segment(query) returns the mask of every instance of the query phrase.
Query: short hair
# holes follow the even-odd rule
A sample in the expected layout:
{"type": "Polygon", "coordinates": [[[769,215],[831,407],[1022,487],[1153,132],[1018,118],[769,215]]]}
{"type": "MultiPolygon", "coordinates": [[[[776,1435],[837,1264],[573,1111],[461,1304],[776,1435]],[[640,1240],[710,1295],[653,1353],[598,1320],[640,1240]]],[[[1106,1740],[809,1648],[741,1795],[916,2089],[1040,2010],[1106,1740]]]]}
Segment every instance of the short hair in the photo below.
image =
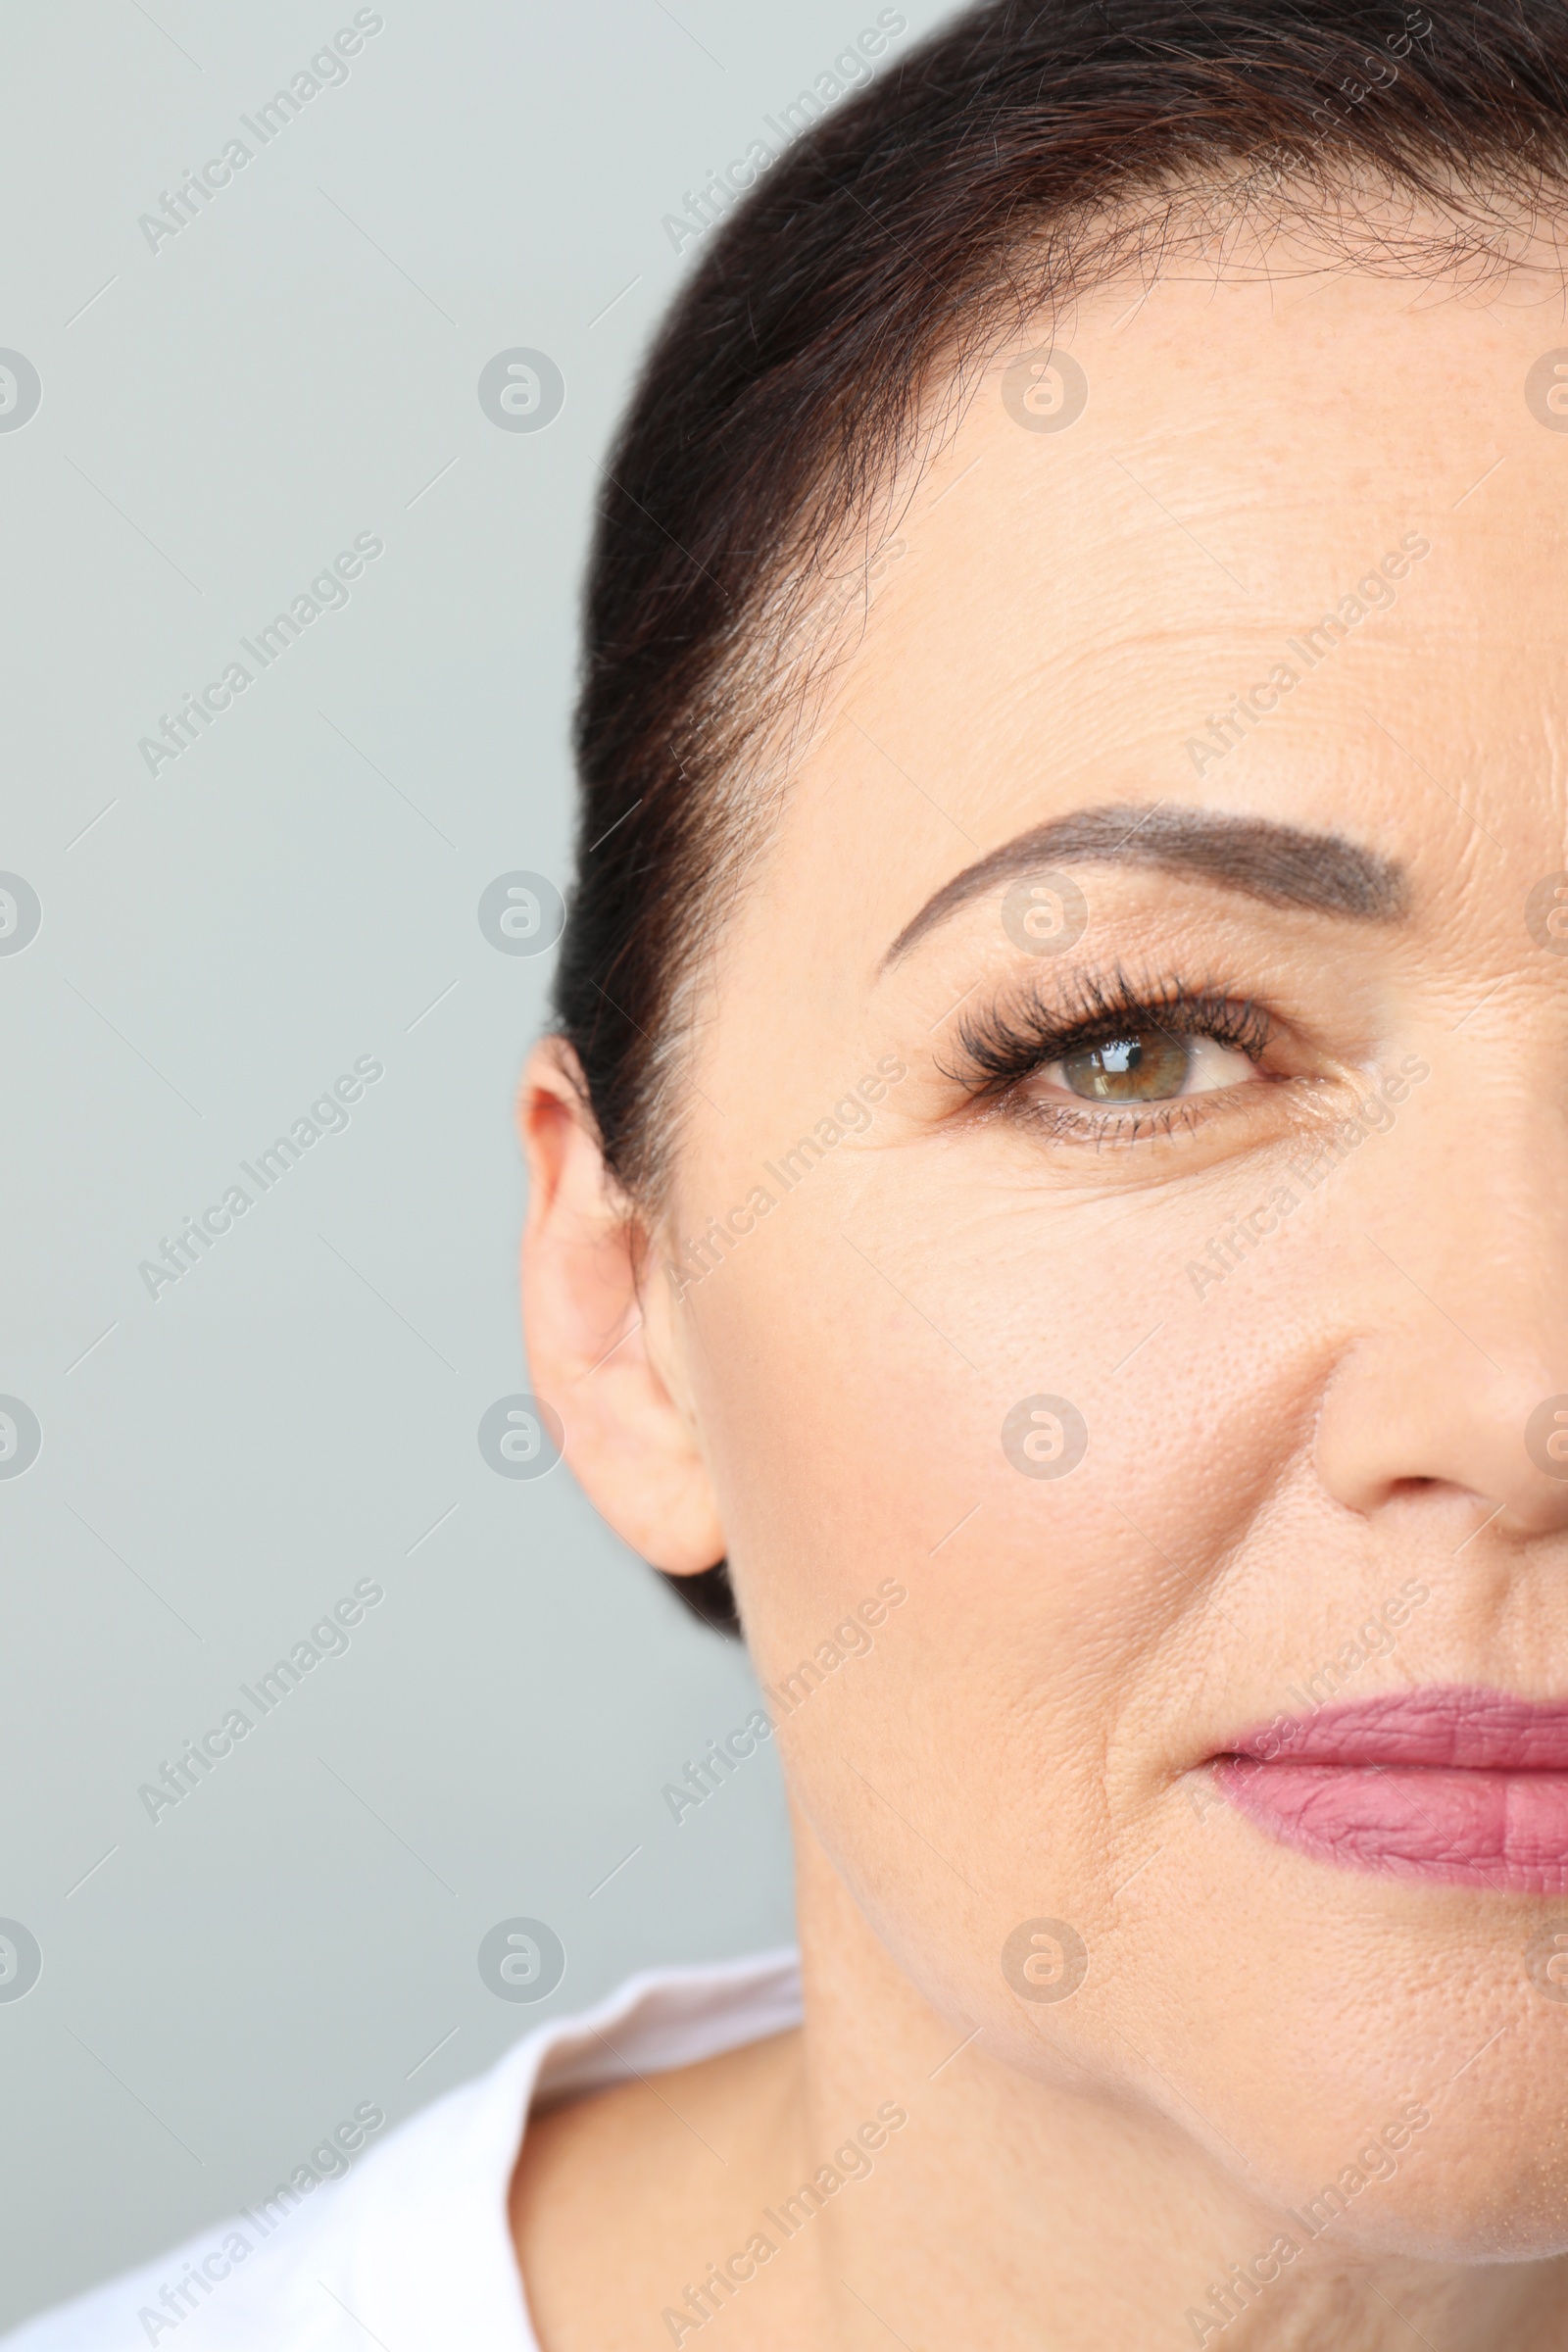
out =
{"type": "MultiPolygon", "coordinates": [[[[960,406],[1012,333],[1237,222],[1302,229],[1339,257],[1399,274],[1498,270],[1568,178],[1568,0],[1444,0],[1443,10],[1328,0],[991,0],[899,58],[796,141],[715,229],[652,347],[607,463],[586,585],[583,669],[574,735],[581,798],[575,880],[556,977],[556,1021],[576,1054],[609,1171],[630,1199],[654,1206],[666,1189],[703,970],[767,825],[813,685],[845,635],[832,596],[821,623],[810,604],[827,566],[869,569],[881,494],[960,406]]],[[[735,1623],[723,1567],[676,1586],[699,1613],[735,1623]]]]}

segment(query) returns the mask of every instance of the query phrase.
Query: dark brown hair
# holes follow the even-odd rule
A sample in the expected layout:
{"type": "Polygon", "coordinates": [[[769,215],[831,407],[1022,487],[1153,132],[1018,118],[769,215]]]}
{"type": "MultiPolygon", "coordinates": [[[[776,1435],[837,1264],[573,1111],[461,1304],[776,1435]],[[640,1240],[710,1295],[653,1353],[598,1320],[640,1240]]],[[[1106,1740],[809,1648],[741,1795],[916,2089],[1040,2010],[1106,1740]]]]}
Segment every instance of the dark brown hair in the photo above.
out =
{"type": "MultiPolygon", "coordinates": [[[[557,975],[556,1017],[577,1056],[610,1171],[631,1200],[657,1205],[680,1117],[682,1065],[705,956],[724,921],[780,778],[776,731],[807,698],[824,643],[804,620],[826,565],[870,558],[879,495],[960,406],[1008,336],[1051,318],[1111,275],[1152,269],[1249,217],[1304,227],[1361,265],[1414,271],[1494,266],[1563,181],[1568,151],[1568,5],[1558,0],[1356,4],[1351,0],[1003,0],[967,11],[808,129],[716,229],[650,353],[607,466],[589,569],[576,746],[582,797],[576,878],[557,975]]],[[[735,1626],[723,1564],[676,1587],[707,1621],[735,1626]]]]}

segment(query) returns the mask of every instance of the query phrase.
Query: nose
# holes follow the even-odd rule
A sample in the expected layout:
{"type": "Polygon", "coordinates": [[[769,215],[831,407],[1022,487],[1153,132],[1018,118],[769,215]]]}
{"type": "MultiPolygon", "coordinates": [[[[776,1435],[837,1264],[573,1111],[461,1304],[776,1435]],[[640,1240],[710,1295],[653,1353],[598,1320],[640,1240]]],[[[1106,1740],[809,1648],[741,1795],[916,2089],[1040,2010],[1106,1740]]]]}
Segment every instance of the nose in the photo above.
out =
{"type": "Polygon", "coordinates": [[[1373,1515],[1396,1498],[1438,1487],[1465,1494],[1501,1516],[1500,1525],[1518,1536],[1546,1536],[1568,1528],[1568,1325],[1563,1281],[1544,1264],[1557,1208],[1532,1234],[1516,1223],[1513,1242],[1485,1243],[1486,1220],[1468,1218],[1450,1167],[1445,1214],[1469,1229],[1463,1247],[1423,1221],[1410,1220],[1401,1231],[1363,1237],[1369,1262],[1362,1334],[1344,1353],[1328,1387],[1318,1424],[1318,1476],[1334,1497],[1359,1513],[1373,1515]]]}

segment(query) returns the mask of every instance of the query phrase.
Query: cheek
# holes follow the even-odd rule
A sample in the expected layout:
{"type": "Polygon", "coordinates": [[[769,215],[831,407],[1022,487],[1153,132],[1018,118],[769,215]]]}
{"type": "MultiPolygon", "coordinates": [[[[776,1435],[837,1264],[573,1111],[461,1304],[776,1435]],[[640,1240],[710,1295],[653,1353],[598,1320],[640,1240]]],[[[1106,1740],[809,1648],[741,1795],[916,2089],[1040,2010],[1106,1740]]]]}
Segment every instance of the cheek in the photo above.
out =
{"type": "MultiPolygon", "coordinates": [[[[694,1298],[708,1382],[700,1403],[760,1676],[809,1695],[780,1722],[780,1746],[797,1799],[882,1933],[920,1976],[952,1929],[923,1910],[952,1892],[930,1883],[931,1853],[971,1857],[996,1895],[997,1917],[978,1930],[983,1953],[1017,1920],[1060,1904],[1087,1920],[1104,1917],[1112,1889],[1146,1857],[1150,1811],[1196,1759],[1184,1749],[1184,1625],[1216,1561],[1255,1510],[1273,1470],[1256,1443],[1261,1348],[1239,1345],[1235,1313],[1205,1318],[1180,1304],[1185,1245],[1130,1242],[1141,1205],[1124,1202],[1085,1240],[1059,1207],[1004,1200],[983,1214],[894,1201],[882,1170],[857,1184],[825,1165],[694,1298]],[[907,1588],[866,1655],[830,1663],[834,1628],[888,1578],[907,1588]],[[920,1833],[894,1837],[864,1795],[867,1781],[920,1833]]],[[[970,1973],[974,1954],[941,1959],[970,1973]]]]}

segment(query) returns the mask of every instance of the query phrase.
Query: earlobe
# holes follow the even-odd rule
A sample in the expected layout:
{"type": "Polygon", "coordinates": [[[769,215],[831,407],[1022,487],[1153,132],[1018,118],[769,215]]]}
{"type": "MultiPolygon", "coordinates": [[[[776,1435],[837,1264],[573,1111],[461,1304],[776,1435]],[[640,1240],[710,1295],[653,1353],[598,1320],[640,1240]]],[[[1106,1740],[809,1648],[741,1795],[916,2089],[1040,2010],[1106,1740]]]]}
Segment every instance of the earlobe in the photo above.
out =
{"type": "Polygon", "coordinates": [[[529,1175],[529,1204],[520,1256],[527,1351],[537,1392],[556,1407],[565,1430],[565,1459],[588,1496],[616,1533],[654,1566],[674,1574],[693,1574],[712,1566],[726,1550],[716,1501],[689,1409],[681,1396],[676,1347],[661,1300],[654,1334],[644,1319],[643,1279],[655,1280],[647,1227],[608,1171],[571,1049],[557,1037],[534,1049],[519,1091],[516,1116],[529,1175]]]}

